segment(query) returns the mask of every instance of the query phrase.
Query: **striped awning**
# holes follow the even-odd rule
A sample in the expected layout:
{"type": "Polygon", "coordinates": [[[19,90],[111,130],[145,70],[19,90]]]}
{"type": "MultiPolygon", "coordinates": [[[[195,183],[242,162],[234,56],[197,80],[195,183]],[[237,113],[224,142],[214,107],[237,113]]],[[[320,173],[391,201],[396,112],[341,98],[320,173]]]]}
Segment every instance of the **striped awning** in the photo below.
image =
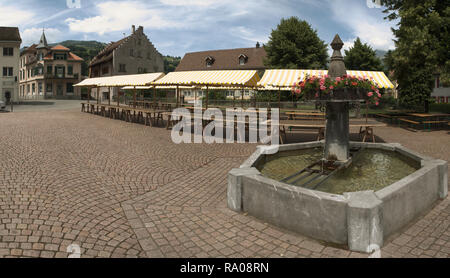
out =
{"type": "MultiPolygon", "coordinates": [[[[121,88],[124,90],[135,90],[133,89],[140,90],[148,90],[156,88],[157,89],[175,89],[178,87],[176,86],[165,86],[162,85],[158,86],[126,86],[121,88]]],[[[179,89],[196,89],[196,87],[192,86],[178,86],[179,89]]]]}
{"type": "Polygon", "coordinates": [[[198,86],[225,87],[256,87],[260,78],[256,70],[223,70],[219,71],[190,71],[172,72],[155,82],[153,82],[149,85],[183,85],[198,86]]]}
{"type": "MultiPolygon", "coordinates": [[[[324,76],[329,72],[326,70],[301,70],[279,69],[275,69],[273,70],[267,70],[263,76],[258,84],[268,90],[275,88],[291,88],[294,83],[301,81],[308,75],[311,76],[324,76]]],[[[379,88],[387,88],[391,89],[395,87],[383,72],[373,71],[356,71],[348,70],[346,74],[361,77],[365,77],[369,78],[372,77],[374,81],[379,88]]]]}
{"type": "Polygon", "coordinates": [[[90,78],[86,79],[79,83],[74,85],[74,86],[79,87],[94,87],[99,86],[100,83],[108,77],[99,77],[97,78],[90,78]]]}
{"type": "Polygon", "coordinates": [[[144,86],[149,83],[157,80],[161,78],[166,74],[162,73],[149,73],[147,74],[123,75],[112,76],[93,78],[86,79],[79,83],[73,86],[84,87],[89,87],[93,86],[100,87],[114,87],[137,86],[144,86]]]}

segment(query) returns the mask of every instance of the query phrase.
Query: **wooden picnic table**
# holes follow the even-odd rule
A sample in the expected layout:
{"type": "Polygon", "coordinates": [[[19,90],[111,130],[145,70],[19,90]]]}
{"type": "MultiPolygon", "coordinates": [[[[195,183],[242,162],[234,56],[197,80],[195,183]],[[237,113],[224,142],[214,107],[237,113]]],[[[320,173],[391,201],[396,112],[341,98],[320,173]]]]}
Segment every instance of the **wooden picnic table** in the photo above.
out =
{"type": "Polygon", "coordinates": [[[450,117],[450,114],[438,114],[422,113],[408,113],[406,114],[414,117],[423,118],[443,117],[450,117]]]}
{"type": "MultiPolygon", "coordinates": [[[[166,128],[169,129],[175,125],[177,123],[184,120],[184,118],[188,115],[181,113],[167,112],[163,112],[162,115],[167,117],[167,121],[166,128]]],[[[245,117],[243,121],[238,118],[234,117],[232,121],[231,121],[224,115],[221,122],[226,123],[242,124],[246,125],[247,130],[250,125],[250,120],[252,120],[248,117],[245,117]]],[[[197,120],[201,120],[202,124],[202,126],[207,126],[210,122],[214,121],[214,117],[211,117],[211,119],[205,119],[203,115],[198,115],[190,113],[189,114],[191,121],[197,120]]],[[[256,125],[258,125],[258,122],[256,117],[255,120],[256,125]]]]}
{"type": "Polygon", "coordinates": [[[289,112],[285,112],[285,113],[288,117],[289,120],[293,120],[298,116],[305,120],[313,120],[321,117],[325,117],[325,113],[316,111],[291,111],[289,112]]]}
{"type": "Polygon", "coordinates": [[[423,125],[424,130],[429,129],[427,130],[431,131],[432,124],[433,125],[447,124],[450,120],[450,114],[441,114],[421,113],[406,113],[407,117],[405,117],[399,118],[399,121],[409,124],[411,126],[416,126],[423,125]]]}
{"type": "MultiPolygon", "coordinates": [[[[325,120],[307,120],[309,121],[301,120],[279,120],[279,133],[281,145],[282,144],[287,141],[286,129],[292,131],[293,128],[297,129],[310,130],[317,130],[317,141],[324,139],[325,134],[326,124],[325,120]]],[[[372,138],[372,141],[375,142],[375,136],[373,130],[374,127],[383,127],[387,125],[385,124],[373,121],[359,120],[351,120],[349,127],[360,127],[359,134],[363,142],[365,142],[367,138],[372,138]]],[[[272,120],[268,120],[268,124],[272,124],[272,120]]]]}
{"type": "Polygon", "coordinates": [[[169,111],[166,109],[155,109],[135,108],[128,106],[118,105],[111,105],[99,103],[89,103],[89,105],[86,103],[82,103],[82,112],[88,112],[93,114],[95,113],[99,115],[106,116],[108,115],[111,118],[118,119],[122,119],[128,122],[138,122],[143,121],[145,125],[153,126],[155,123],[159,123],[159,120],[162,120],[162,113],[169,111]]]}

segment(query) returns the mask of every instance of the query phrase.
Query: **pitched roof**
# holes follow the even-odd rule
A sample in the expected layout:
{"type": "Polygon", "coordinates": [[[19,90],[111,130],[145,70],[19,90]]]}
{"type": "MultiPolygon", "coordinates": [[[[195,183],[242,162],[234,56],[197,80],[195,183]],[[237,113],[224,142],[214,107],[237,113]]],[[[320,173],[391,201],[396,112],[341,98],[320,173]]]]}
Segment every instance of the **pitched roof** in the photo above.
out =
{"type": "Polygon", "coordinates": [[[111,42],[91,60],[90,66],[93,66],[107,61],[112,60],[113,56],[112,54],[115,49],[116,49],[130,37],[131,35],[127,37],[115,42],[111,42]]]}
{"type": "MultiPolygon", "coordinates": [[[[83,61],[85,60],[75,54],[69,51],[67,59],[69,61],[83,61]]],[[[53,55],[53,51],[54,49],[52,47],[52,51],[47,54],[44,58],[44,60],[54,60],[53,55]]],[[[60,49],[55,49],[58,50],[62,50],[60,49]]]]}
{"type": "Polygon", "coordinates": [[[45,34],[44,30],[41,36],[39,44],[35,47],[38,49],[45,48],[48,48],[48,44],[45,34]]]}
{"type": "Polygon", "coordinates": [[[37,44],[32,44],[31,46],[27,47],[26,47],[22,50],[20,54],[21,56],[27,53],[33,53],[37,50],[36,49],[37,44]]]}
{"type": "Polygon", "coordinates": [[[20,33],[18,27],[0,27],[0,41],[17,41],[21,42],[22,41],[20,35],[20,33]]]}
{"type": "Polygon", "coordinates": [[[186,71],[209,70],[262,70],[266,68],[263,61],[266,56],[266,50],[262,47],[257,48],[245,48],[221,50],[215,50],[198,52],[186,53],[175,71],[186,71]],[[245,65],[240,65],[239,58],[241,55],[245,55],[247,58],[245,65]],[[211,57],[214,61],[210,67],[206,67],[206,58],[211,57]]]}
{"type": "Polygon", "coordinates": [[[81,61],[85,60],[75,54],[71,52],[69,52],[69,55],[68,60],[81,61]]]}
{"type": "Polygon", "coordinates": [[[70,51],[70,49],[62,45],[57,45],[53,47],[52,46],[51,50],[55,50],[66,51],[70,51]]]}

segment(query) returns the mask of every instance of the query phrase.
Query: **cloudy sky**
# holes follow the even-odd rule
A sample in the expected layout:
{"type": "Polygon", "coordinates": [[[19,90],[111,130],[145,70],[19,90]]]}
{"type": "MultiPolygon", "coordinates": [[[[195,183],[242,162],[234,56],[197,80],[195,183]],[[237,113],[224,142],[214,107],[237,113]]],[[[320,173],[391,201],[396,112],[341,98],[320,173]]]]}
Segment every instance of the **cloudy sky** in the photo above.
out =
{"type": "Polygon", "coordinates": [[[382,9],[367,4],[367,0],[158,0],[18,0],[14,1],[0,0],[0,26],[19,26],[23,41],[22,46],[29,45],[38,41],[44,27],[49,43],[67,40],[93,40],[108,42],[120,39],[131,32],[131,25],[144,26],[144,31],[160,52],[164,55],[182,56],[187,52],[215,49],[253,47],[257,41],[264,43],[268,41],[271,31],[275,29],[281,18],[296,16],[309,22],[318,32],[321,39],[329,43],[337,32],[349,47],[357,36],[375,48],[385,50],[394,48],[391,29],[393,23],[383,19],[382,9]]]}

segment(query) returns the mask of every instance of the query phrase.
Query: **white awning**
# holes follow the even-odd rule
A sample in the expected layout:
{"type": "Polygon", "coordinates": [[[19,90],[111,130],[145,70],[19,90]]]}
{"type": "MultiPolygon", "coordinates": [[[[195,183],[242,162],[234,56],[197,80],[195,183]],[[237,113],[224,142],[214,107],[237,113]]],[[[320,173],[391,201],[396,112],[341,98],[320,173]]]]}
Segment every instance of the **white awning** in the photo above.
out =
{"type": "Polygon", "coordinates": [[[79,83],[73,86],[82,87],[113,87],[136,86],[144,86],[149,83],[153,82],[161,78],[166,74],[163,73],[150,73],[146,74],[124,75],[111,76],[86,79],[79,83]]]}

